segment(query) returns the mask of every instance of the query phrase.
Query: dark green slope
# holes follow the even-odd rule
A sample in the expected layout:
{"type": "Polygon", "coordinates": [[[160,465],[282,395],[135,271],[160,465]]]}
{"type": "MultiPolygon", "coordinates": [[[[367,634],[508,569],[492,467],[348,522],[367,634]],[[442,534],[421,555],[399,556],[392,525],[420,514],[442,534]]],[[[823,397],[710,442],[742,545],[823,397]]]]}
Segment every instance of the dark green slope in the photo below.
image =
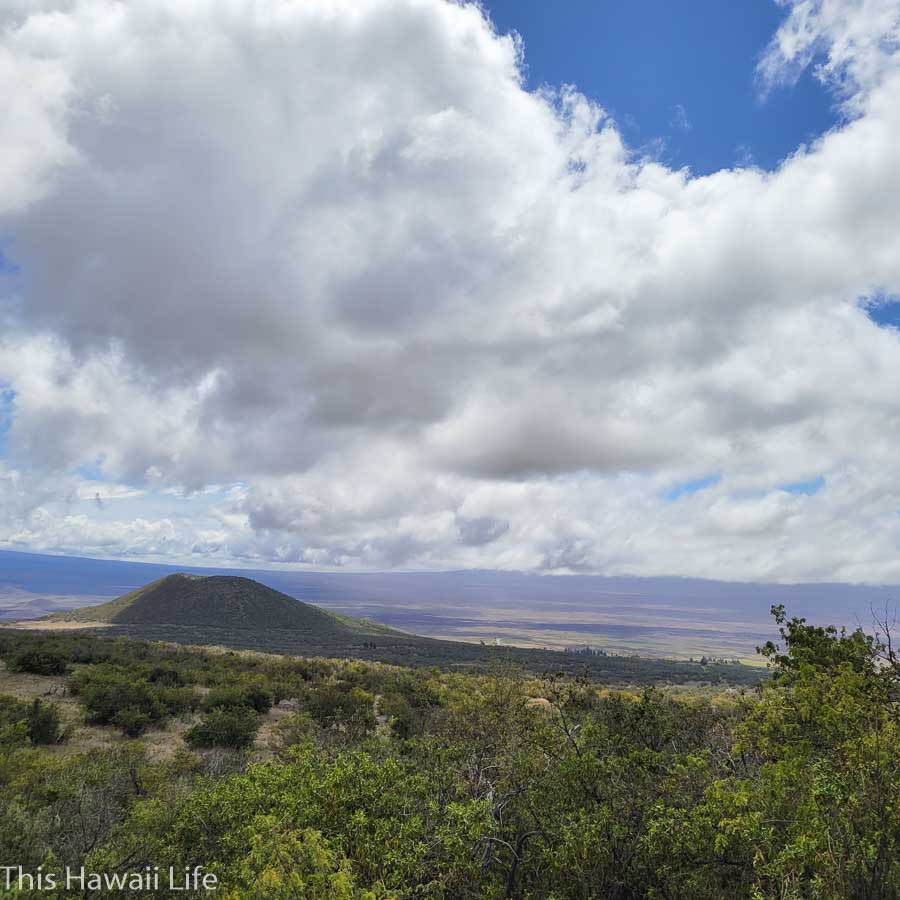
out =
{"type": "Polygon", "coordinates": [[[105,604],[54,615],[50,619],[103,623],[116,625],[197,627],[261,631],[297,631],[312,635],[354,634],[385,634],[393,630],[358,619],[337,616],[302,602],[253,580],[235,576],[202,576],[174,573],[105,604]]]}

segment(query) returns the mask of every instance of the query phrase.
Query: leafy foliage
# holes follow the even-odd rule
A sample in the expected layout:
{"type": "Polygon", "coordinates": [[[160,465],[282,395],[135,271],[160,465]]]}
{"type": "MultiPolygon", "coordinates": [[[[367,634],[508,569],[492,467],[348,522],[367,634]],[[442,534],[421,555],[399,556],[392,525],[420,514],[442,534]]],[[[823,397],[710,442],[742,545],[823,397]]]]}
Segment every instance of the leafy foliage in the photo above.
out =
{"type": "Polygon", "coordinates": [[[263,713],[270,709],[274,701],[274,692],[261,677],[250,676],[242,678],[237,684],[214,688],[205,699],[204,704],[205,708],[212,709],[219,707],[228,708],[237,708],[244,707],[259,713],[263,713]]]}
{"type": "Polygon", "coordinates": [[[13,672],[20,672],[48,676],[65,674],[68,667],[69,660],[66,654],[52,649],[39,646],[24,649],[11,655],[7,663],[9,670],[13,672]]]}
{"type": "Polygon", "coordinates": [[[253,710],[243,706],[219,707],[211,709],[204,719],[189,730],[185,736],[186,743],[200,748],[221,747],[236,749],[243,749],[251,745],[259,727],[258,719],[253,710]]]}
{"type": "Polygon", "coordinates": [[[168,687],[161,681],[150,681],[140,673],[132,673],[126,667],[102,663],[79,671],[70,678],[70,689],[81,700],[86,712],[86,719],[89,723],[103,725],[113,724],[121,728],[127,736],[136,737],[153,725],[161,725],[169,715],[184,712],[194,704],[194,692],[189,688],[168,687]]]}
{"type": "Polygon", "coordinates": [[[24,703],[11,696],[0,695],[0,745],[15,745],[26,741],[36,745],[49,745],[61,743],[66,737],[57,709],[51,704],[36,699],[30,704],[24,703]]]}
{"type": "Polygon", "coordinates": [[[70,636],[65,651],[83,667],[68,680],[90,721],[104,721],[130,733],[174,715],[201,717],[184,735],[187,747],[152,763],[138,742],[62,758],[32,745],[25,703],[0,697],[0,854],[36,866],[203,866],[216,872],[227,898],[556,898],[888,899],[900,896],[900,676],[889,638],[809,625],[774,608],[781,639],[762,648],[773,675],[754,690],[602,689],[591,681],[552,674],[537,676],[498,663],[486,672],[458,674],[345,661],[269,657],[70,636]],[[272,722],[272,751],[250,750],[262,722],[272,722]]]}

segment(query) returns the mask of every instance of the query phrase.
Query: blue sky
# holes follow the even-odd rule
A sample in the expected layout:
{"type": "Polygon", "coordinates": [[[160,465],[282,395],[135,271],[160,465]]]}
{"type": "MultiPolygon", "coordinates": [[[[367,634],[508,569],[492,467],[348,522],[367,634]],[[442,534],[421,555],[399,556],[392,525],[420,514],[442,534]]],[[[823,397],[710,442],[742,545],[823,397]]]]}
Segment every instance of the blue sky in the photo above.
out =
{"type": "Polygon", "coordinates": [[[813,496],[825,487],[825,478],[821,474],[815,477],[804,481],[800,481],[784,485],[782,489],[789,493],[813,496]]]}
{"type": "Polygon", "coordinates": [[[699,492],[708,487],[716,485],[721,480],[721,476],[718,472],[709,475],[676,483],[661,492],[661,496],[665,501],[674,502],[685,496],[690,496],[699,492]]]}
{"type": "Polygon", "coordinates": [[[864,307],[869,317],[878,325],[894,328],[900,328],[900,296],[884,293],[878,293],[873,297],[863,299],[864,307]]]}
{"type": "Polygon", "coordinates": [[[749,161],[769,170],[799,146],[831,128],[837,122],[830,95],[808,72],[794,86],[774,91],[763,103],[753,76],[757,61],[786,13],[771,0],[568,0],[552,3],[541,0],[489,0],[484,4],[500,32],[517,31],[524,39],[530,89],[543,85],[573,84],[613,114],[630,145],[638,148],[660,138],[666,142],[661,158],[673,167],[688,166],[699,175],[749,161]]]}

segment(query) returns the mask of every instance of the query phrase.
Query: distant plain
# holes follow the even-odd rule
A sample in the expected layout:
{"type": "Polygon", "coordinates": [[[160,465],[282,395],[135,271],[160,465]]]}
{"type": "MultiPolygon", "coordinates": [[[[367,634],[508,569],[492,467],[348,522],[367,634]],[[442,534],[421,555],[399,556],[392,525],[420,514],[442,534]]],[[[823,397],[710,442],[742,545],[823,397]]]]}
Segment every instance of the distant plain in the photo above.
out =
{"type": "Polygon", "coordinates": [[[555,649],[590,646],[612,653],[675,658],[726,657],[753,663],[757,646],[774,635],[769,606],[784,602],[790,614],[801,615],[816,623],[871,627],[873,614],[895,607],[900,590],[897,586],[743,584],[692,579],[584,576],[546,576],[488,571],[349,574],[276,570],[194,568],[0,551],[0,622],[36,618],[54,612],[106,601],[173,571],[246,575],[302,600],[336,612],[358,616],[414,634],[447,639],[555,649]]]}

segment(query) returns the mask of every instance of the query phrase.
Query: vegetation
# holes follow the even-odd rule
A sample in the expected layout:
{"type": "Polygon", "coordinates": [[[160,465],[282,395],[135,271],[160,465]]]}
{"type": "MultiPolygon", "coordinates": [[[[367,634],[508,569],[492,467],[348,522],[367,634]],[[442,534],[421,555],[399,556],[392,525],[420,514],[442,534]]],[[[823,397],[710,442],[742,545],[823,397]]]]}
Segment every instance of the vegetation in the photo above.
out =
{"type": "Polygon", "coordinates": [[[501,660],[482,673],[400,668],[371,662],[277,657],[68,634],[42,638],[24,633],[0,632],[0,655],[8,661],[25,648],[65,652],[76,670],[67,679],[85,718],[128,733],[131,720],[174,730],[170,753],[152,756],[146,741],[121,738],[103,749],[41,748],[29,735],[19,700],[0,699],[0,855],[30,870],[85,866],[94,871],[201,865],[219,877],[224,898],[329,898],[769,898],[895,898],[900,896],[900,663],[884,628],[880,637],[815,627],[774,608],[782,638],[761,648],[772,676],[752,689],[635,687],[615,689],[555,671],[534,675],[501,660]]]}
{"type": "MultiPolygon", "coordinates": [[[[176,642],[191,645],[215,645],[289,655],[351,657],[400,665],[485,668],[496,655],[496,648],[465,642],[433,639],[407,634],[354,617],[335,615],[295,599],[252,580],[233,576],[201,576],[173,574],[107,603],[49,616],[49,620],[108,624],[110,633],[145,640],[176,642]]],[[[556,669],[602,681],[632,684],[710,682],[752,685],[759,681],[762,673],[756,668],[703,658],[699,663],[657,659],[581,654],[509,647],[501,650],[508,662],[536,673],[556,669]]]]}
{"type": "Polygon", "coordinates": [[[261,630],[299,630],[305,632],[364,634],[368,635],[390,633],[391,629],[350,617],[338,616],[304,603],[254,580],[237,576],[203,576],[179,573],[166,576],[112,601],[51,616],[50,620],[138,625],[204,626],[211,621],[221,628],[261,630]]]}
{"type": "Polygon", "coordinates": [[[67,655],[57,648],[44,646],[26,647],[10,657],[7,664],[10,671],[42,675],[62,675],[67,671],[69,660],[67,655]]]}
{"type": "Polygon", "coordinates": [[[217,747],[244,749],[252,744],[259,728],[258,718],[250,707],[234,706],[236,707],[214,707],[202,721],[192,727],[185,735],[185,740],[189,745],[202,748],[217,747]]]}
{"type": "Polygon", "coordinates": [[[31,704],[24,703],[11,696],[0,694],[0,746],[13,747],[22,743],[37,745],[49,745],[61,743],[66,736],[61,726],[60,718],[55,707],[38,699],[33,700],[31,704]]]}
{"type": "Polygon", "coordinates": [[[182,713],[196,705],[196,695],[190,687],[169,687],[164,681],[151,679],[154,673],[133,666],[100,663],[84,669],[73,675],[69,682],[70,691],[79,697],[84,707],[87,723],[119,726],[128,736],[137,737],[152,725],[162,724],[171,715],[182,713]]]}

